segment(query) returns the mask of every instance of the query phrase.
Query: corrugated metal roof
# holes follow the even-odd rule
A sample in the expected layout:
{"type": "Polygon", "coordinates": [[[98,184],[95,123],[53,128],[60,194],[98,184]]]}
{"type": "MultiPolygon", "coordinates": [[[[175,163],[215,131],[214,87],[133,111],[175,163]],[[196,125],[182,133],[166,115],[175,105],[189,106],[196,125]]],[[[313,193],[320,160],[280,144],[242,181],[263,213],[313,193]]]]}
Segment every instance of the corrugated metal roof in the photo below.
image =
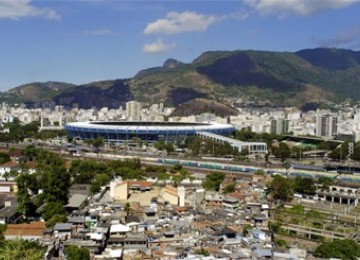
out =
{"type": "Polygon", "coordinates": [[[87,198],[87,196],[82,194],[74,194],[70,197],[69,202],[65,207],[74,208],[79,208],[84,202],[87,198]]]}

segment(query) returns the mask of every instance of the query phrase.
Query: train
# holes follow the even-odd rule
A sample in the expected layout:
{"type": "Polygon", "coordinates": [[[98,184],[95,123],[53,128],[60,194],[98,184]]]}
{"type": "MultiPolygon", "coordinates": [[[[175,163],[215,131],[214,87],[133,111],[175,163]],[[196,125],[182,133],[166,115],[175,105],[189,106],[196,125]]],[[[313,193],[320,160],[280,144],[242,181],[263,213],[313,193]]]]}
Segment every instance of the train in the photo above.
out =
{"type": "Polygon", "coordinates": [[[242,165],[230,164],[223,162],[214,162],[200,161],[179,159],[159,158],[145,158],[148,160],[153,161],[159,164],[171,165],[175,165],[179,164],[185,167],[189,167],[196,168],[214,170],[229,171],[234,173],[238,172],[243,174],[245,173],[252,174],[260,171],[266,174],[273,175],[278,175],[295,177],[297,176],[317,179],[321,177],[326,177],[343,182],[347,182],[360,184],[360,175],[344,174],[340,174],[335,172],[321,171],[306,170],[292,169],[267,169],[258,167],[246,166],[242,165]]]}

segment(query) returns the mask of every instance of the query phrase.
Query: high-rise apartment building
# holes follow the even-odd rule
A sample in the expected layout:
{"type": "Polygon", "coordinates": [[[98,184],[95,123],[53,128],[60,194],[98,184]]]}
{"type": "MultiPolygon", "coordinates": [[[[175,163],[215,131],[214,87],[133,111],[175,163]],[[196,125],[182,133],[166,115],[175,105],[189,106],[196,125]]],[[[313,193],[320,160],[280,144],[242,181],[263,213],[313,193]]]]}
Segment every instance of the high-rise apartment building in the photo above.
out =
{"type": "Polygon", "coordinates": [[[140,102],[134,101],[130,101],[126,103],[126,116],[129,121],[140,121],[141,117],[141,111],[142,105],[140,102]]]}
{"type": "Polygon", "coordinates": [[[316,136],[325,137],[332,137],[336,135],[337,133],[338,122],[338,118],[337,114],[333,113],[324,112],[320,110],[318,110],[316,114],[316,136]]]}
{"type": "Polygon", "coordinates": [[[290,120],[284,119],[272,119],[271,122],[271,126],[270,130],[271,134],[275,134],[279,135],[281,134],[288,133],[289,131],[289,124],[290,120]]]}

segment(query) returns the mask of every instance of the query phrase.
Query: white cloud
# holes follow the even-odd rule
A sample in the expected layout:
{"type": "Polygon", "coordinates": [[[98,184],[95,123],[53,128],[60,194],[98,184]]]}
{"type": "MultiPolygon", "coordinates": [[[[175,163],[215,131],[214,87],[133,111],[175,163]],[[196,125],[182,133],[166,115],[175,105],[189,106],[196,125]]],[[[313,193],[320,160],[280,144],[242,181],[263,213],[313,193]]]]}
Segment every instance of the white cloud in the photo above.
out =
{"type": "Polygon", "coordinates": [[[83,32],[88,35],[98,36],[102,36],[109,35],[113,34],[112,30],[108,29],[97,29],[93,30],[87,30],[83,32]]]}
{"type": "Polygon", "coordinates": [[[358,48],[360,43],[360,27],[354,27],[350,29],[342,32],[330,39],[320,40],[314,39],[315,43],[319,44],[322,47],[341,47],[345,48],[354,47],[358,48]]]}
{"type": "Polygon", "coordinates": [[[186,11],[181,13],[175,12],[169,12],[164,19],[159,19],[154,22],[147,24],[147,25],[143,32],[146,34],[156,34],[154,33],[163,34],[169,34],[167,35],[185,32],[204,31],[212,24],[224,18],[213,15],[207,15],[199,14],[195,12],[186,11]]]}
{"type": "Polygon", "coordinates": [[[157,53],[164,53],[168,52],[174,48],[175,48],[175,43],[166,44],[161,40],[163,39],[156,39],[158,40],[152,43],[146,44],[143,47],[143,52],[148,53],[154,54],[157,53]]]}
{"type": "Polygon", "coordinates": [[[236,11],[229,14],[223,17],[225,18],[229,18],[242,21],[248,19],[250,15],[250,12],[249,12],[242,10],[238,10],[240,11],[236,11]]]}
{"type": "Polygon", "coordinates": [[[17,20],[21,18],[28,17],[40,17],[51,20],[59,20],[60,16],[55,10],[48,8],[42,8],[31,5],[30,0],[0,0],[0,19],[12,19],[17,20]]]}
{"type": "Polygon", "coordinates": [[[359,0],[245,0],[245,3],[249,6],[253,8],[257,11],[262,14],[276,14],[281,17],[285,17],[291,13],[302,15],[307,15],[328,9],[338,9],[349,6],[355,3],[359,3],[359,0]]]}

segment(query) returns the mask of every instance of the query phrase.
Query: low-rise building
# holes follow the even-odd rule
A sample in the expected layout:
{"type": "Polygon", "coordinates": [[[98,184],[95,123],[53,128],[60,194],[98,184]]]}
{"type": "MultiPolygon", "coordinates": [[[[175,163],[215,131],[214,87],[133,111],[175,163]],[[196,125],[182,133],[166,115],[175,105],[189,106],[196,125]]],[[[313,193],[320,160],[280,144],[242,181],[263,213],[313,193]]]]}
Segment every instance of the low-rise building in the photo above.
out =
{"type": "Polygon", "coordinates": [[[39,240],[43,238],[46,227],[44,222],[29,222],[31,223],[13,224],[8,224],[7,227],[5,234],[5,239],[10,240],[19,238],[29,240],[39,240]]]}

